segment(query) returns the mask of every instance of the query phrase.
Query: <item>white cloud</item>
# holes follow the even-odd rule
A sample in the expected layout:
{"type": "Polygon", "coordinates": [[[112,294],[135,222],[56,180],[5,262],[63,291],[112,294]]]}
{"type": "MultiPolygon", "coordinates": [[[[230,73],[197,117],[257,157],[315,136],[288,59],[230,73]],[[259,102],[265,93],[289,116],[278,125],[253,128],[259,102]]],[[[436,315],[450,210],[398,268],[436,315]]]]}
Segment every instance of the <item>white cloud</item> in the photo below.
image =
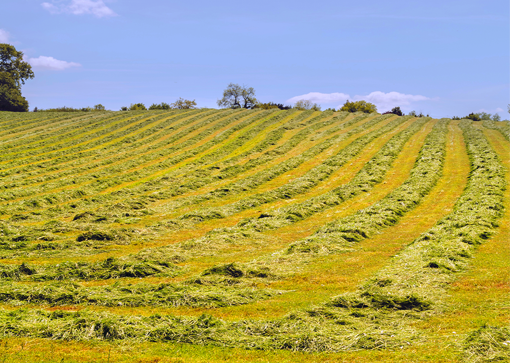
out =
{"type": "Polygon", "coordinates": [[[115,12],[104,4],[103,0],[71,0],[71,2],[67,4],[55,4],[55,0],[53,0],[52,3],[45,2],[40,5],[51,13],[70,13],[76,15],[90,14],[100,18],[103,17],[118,16],[115,12]]]}
{"type": "Polygon", "coordinates": [[[397,92],[391,92],[385,93],[380,91],[376,91],[364,96],[360,95],[354,96],[353,100],[364,100],[368,102],[372,103],[376,105],[379,111],[386,111],[396,106],[404,106],[402,107],[410,106],[414,102],[421,101],[430,100],[430,98],[420,95],[415,95],[405,94],[397,92]]]}
{"type": "Polygon", "coordinates": [[[2,29],[0,29],[0,43],[7,43],[9,42],[9,38],[10,34],[6,31],[2,29]]]}
{"type": "Polygon", "coordinates": [[[300,100],[308,100],[315,103],[333,103],[344,102],[350,98],[350,96],[346,94],[340,93],[332,93],[328,94],[316,92],[312,92],[307,94],[290,98],[287,102],[292,104],[300,100]]]}
{"type": "Polygon", "coordinates": [[[42,56],[36,58],[30,58],[28,61],[34,68],[54,70],[64,70],[68,68],[75,67],[80,67],[82,64],[72,62],[68,62],[56,59],[52,57],[42,56]]]}
{"type": "Polygon", "coordinates": [[[490,110],[482,108],[483,109],[479,109],[475,111],[473,112],[475,113],[479,113],[483,112],[491,114],[494,113],[505,112],[505,110],[501,108],[498,107],[498,108],[490,110]]]}
{"type": "Polygon", "coordinates": [[[51,13],[57,13],[59,12],[59,8],[53,4],[52,4],[45,2],[40,5],[51,13]]]}
{"type": "Polygon", "coordinates": [[[377,106],[378,110],[383,112],[389,110],[395,106],[399,106],[405,108],[415,102],[420,101],[430,100],[430,98],[420,95],[413,95],[396,92],[391,92],[385,93],[378,90],[367,95],[356,95],[353,97],[347,94],[341,93],[331,93],[327,94],[325,93],[313,92],[299,96],[293,97],[286,101],[289,103],[294,103],[300,100],[310,100],[311,102],[328,104],[329,103],[340,103],[339,108],[348,100],[352,100],[354,101],[363,100],[374,104],[377,106]]]}

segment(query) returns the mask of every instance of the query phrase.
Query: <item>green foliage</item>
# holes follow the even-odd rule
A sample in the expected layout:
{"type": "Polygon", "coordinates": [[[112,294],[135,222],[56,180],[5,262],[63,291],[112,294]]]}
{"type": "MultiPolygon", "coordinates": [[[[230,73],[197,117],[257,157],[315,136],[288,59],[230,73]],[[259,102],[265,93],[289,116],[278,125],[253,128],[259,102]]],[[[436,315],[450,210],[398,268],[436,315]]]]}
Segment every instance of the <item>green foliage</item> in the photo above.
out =
{"type": "Polygon", "coordinates": [[[390,111],[383,113],[386,114],[394,114],[400,116],[404,116],[403,112],[401,111],[400,107],[395,107],[390,111]]]}
{"type": "Polygon", "coordinates": [[[131,104],[129,108],[129,111],[148,110],[147,109],[143,103],[138,103],[136,104],[131,104]]]}
{"type": "Polygon", "coordinates": [[[239,84],[230,83],[224,91],[223,94],[223,98],[217,101],[218,107],[227,107],[235,109],[238,108],[243,108],[250,109],[255,107],[258,102],[255,96],[255,91],[253,87],[240,86],[239,84]]]}
{"type": "Polygon", "coordinates": [[[307,100],[300,100],[295,103],[294,108],[298,109],[299,110],[308,110],[319,111],[321,110],[321,106],[316,103],[312,103],[311,101],[307,100]]]}
{"type": "Polygon", "coordinates": [[[189,100],[181,98],[178,99],[178,100],[171,104],[171,108],[178,109],[196,109],[197,107],[196,108],[197,105],[195,100],[189,100]]]}
{"type": "Polygon", "coordinates": [[[105,110],[104,106],[100,105],[97,105],[93,108],[89,107],[77,108],[67,107],[65,106],[56,108],[44,109],[39,109],[36,111],[41,112],[88,112],[99,111],[103,111],[105,110]]]}
{"type": "Polygon", "coordinates": [[[16,50],[14,46],[7,44],[0,44],[0,73],[4,72],[9,74],[14,82],[16,86],[15,87],[19,90],[21,89],[21,85],[25,83],[25,80],[34,78],[34,74],[31,67],[29,63],[25,62],[23,59],[23,52],[16,50]]]}
{"type": "Polygon", "coordinates": [[[4,111],[27,112],[29,108],[27,100],[22,96],[20,91],[10,73],[4,72],[0,72],[0,111],[4,111]]]}
{"type": "Polygon", "coordinates": [[[375,113],[377,112],[377,108],[374,104],[367,102],[363,100],[351,102],[348,99],[340,109],[340,111],[353,112],[375,113]]]}
{"type": "MultiPolygon", "coordinates": [[[[152,104],[149,108],[149,110],[167,110],[171,109],[171,106],[168,104],[164,102],[160,103],[162,104],[152,104]]],[[[121,109],[124,110],[124,107],[121,109]]],[[[127,108],[126,109],[127,111],[127,108]]]]}
{"type": "Polygon", "coordinates": [[[257,108],[266,110],[269,109],[274,109],[287,110],[293,108],[290,106],[284,106],[283,104],[279,104],[271,102],[267,102],[269,103],[258,103],[252,108],[257,108]]]}

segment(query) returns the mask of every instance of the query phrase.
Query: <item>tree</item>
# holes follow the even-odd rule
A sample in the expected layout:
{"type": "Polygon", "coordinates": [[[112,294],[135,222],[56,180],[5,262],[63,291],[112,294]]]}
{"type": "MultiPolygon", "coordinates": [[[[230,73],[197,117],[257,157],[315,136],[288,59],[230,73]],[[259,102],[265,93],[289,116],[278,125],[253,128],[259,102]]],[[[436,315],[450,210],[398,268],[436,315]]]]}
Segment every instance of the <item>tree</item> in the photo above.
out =
{"type": "Polygon", "coordinates": [[[258,102],[255,96],[255,90],[251,87],[241,86],[237,84],[230,83],[223,93],[223,98],[217,101],[218,107],[243,108],[249,109],[253,108],[258,102]]]}
{"type": "Polygon", "coordinates": [[[27,62],[23,61],[23,52],[17,51],[14,46],[2,43],[0,46],[0,110],[9,111],[13,111],[28,112],[28,103],[25,98],[21,95],[21,85],[24,84],[26,79],[34,78],[34,74],[31,67],[27,62]]]}
{"type": "Polygon", "coordinates": [[[373,113],[377,113],[377,108],[374,104],[367,102],[363,100],[352,102],[351,103],[348,99],[339,111],[356,112],[373,113]]]}
{"type": "Polygon", "coordinates": [[[299,110],[312,110],[319,111],[321,110],[321,106],[316,103],[313,103],[309,100],[300,100],[295,103],[294,108],[298,109],[299,110]]]}
{"type": "Polygon", "coordinates": [[[266,103],[262,103],[258,102],[253,108],[258,108],[266,110],[269,109],[273,109],[288,110],[292,108],[292,106],[284,106],[283,104],[279,104],[271,102],[266,103]]]}
{"type": "Polygon", "coordinates": [[[135,104],[131,104],[129,108],[129,111],[143,110],[147,110],[147,109],[143,103],[139,103],[135,104]]]}
{"type": "Polygon", "coordinates": [[[197,107],[196,108],[197,105],[195,100],[188,100],[181,98],[180,98],[170,105],[172,106],[170,107],[177,109],[196,109],[197,107]]]}
{"type": "Polygon", "coordinates": [[[102,104],[98,104],[94,106],[94,110],[97,111],[103,111],[105,110],[105,106],[102,105],[102,104]]]}
{"type": "Polygon", "coordinates": [[[31,67],[29,63],[23,61],[23,52],[16,50],[14,46],[7,44],[0,44],[0,72],[5,72],[11,75],[12,78],[16,85],[16,88],[20,89],[21,85],[25,83],[25,80],[34,78],[34,74],[31,67]]]}
{"type": "Polygon", "coordinates": [[[171,106],[168,104],[164,102],[160,103],[162,104],[152,104],[149,108],[149,110],[167,110],[171,109],[171,106]]]}
{"type": "Polygon", "coordinates": [[[21,91],[16,87],[16,83],[9,73],[5,72],[0,72],[0,111],[28,112],[29,106],[27,100],[21,95],[21,91]]]}
{"type": "Polygon", "coordinates": [[[391,111],[391,113],[392,113],[399,116],[403,116],[404,115],[400,108],[401,107],[396,106],[398,107],[394,107],[391,111]]]}

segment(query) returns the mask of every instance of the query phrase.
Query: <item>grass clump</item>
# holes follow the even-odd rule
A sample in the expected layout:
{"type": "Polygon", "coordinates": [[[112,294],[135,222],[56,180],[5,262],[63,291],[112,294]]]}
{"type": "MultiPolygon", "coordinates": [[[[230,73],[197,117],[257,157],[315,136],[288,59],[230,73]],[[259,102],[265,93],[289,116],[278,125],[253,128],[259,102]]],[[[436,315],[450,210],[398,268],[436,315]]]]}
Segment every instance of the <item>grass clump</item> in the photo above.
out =
{"type": "Polygon", "coordinates": [[[464,342],[463,357],[466,362],[499,362],[510,361],[510,327],[498,327],[485,325],[468,335],[464,342]]]}

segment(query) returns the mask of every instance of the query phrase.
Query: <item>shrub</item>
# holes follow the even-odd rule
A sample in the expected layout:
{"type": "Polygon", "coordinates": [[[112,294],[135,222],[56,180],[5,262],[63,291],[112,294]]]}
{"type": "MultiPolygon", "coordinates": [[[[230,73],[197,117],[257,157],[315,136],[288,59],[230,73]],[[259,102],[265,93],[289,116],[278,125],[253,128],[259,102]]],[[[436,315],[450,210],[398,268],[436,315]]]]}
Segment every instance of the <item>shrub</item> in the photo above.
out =
{"type": "Polygon", "coordinates": [[[313,103],[309,100],[300,100],[295,103],[294,108],[298,109],[299,110],[310,110],[319,111],[321,110],[321,106],[316,103],[313,103]]]}
{"type": "Polygon", "coordinates": [[[129,108],[129,111],[146,110],[148,110],[147,109],[143,103],[139,103],[135,104],[131,104],[129,108]]]}
{"type": "Polygon", "coordinates": [[[377,108],[374,104],[367,102],[363,100],[352,102],[351,103],[348,99],[339,111],[354,112],[374,113],[377,112],[377,108]]]}
{"type": "Polygon", "coordinates": [[[152,104],[149,108],[149,110],[167,110],[171,109],[170,105],[164,102],[160,103],[162,104],[152,104]]]}
{"type": "Polygon", "coordinates": [[[292,106],[284,106],[283,104],[279,104],[271,102],[267,102],[269,103],[258,103],[253,107],[256,108],[263,109],[265,110],[270,109],[274,109],[287,110],[292,108],[292,106]]]}

